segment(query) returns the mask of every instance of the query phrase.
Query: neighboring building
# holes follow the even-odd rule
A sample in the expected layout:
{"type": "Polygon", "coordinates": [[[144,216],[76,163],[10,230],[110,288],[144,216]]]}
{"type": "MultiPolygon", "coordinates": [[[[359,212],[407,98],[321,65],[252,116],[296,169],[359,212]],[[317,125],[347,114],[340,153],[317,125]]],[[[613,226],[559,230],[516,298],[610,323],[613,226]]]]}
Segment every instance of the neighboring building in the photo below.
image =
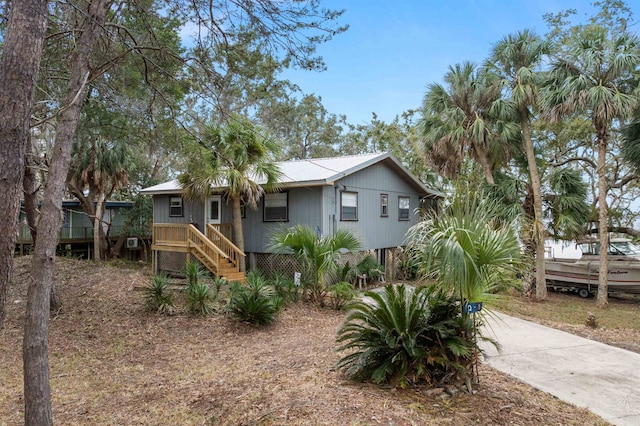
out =
{"type": "MultiPolygon", "coordinates": [[[[85,258],[92,258],[93,238],[93,222],[82,209],[78,200],[63,200],[62,205],[64,220],[60,231],[58,247],[58,254],[69,255],[85,258]]],[[[109,227],[109,238],[116,241],[123,232],[125,218],[124,211],[132,207],[132,203],[128,201],[106,201],[103,219],[105,230],[109,227]]],[[[33,243],[24,212],[21,209],[19,220],[19,230],[17,242],[17,248],[20,254],[28,253],[33,243]]],[[[131,250],[137,250],[139,246],[138,241],[133,239],[124,245],[131,250]]]]}
{"type": "MultiPolygon", "coordinates": [[[[283,174],[280,193],[266,193],[255,210],[247,208],[243,210],[243,226],[246,254],[251,268],[265,261],[271,234],[285,227],[305,225],[317,230],[319,235],[331,235],[339,228],[349,228],[360,238],[365,249],[374,251],[379,261],[384,264],[388,249],[403,246],[406,231],[419,220],[417,210],[423,200],[427,208],[435,206],[440,193],[425,186],[388,153],[373,154],[282,162],[277,164],[283,174]]],[[[170,254],[176,252],[194,255],[216,274],[228,277],[233,274],[231,266],[235,267],[246,255],[228,246],[226,239],[233,241],[231,228],[232,216],[231,205],[225,202],[224,187],[214,188],[218,193],[200,202],[185,199],[178,181],[171,181],[144,189],[140,193],[153,195],[154,215],[154,236],[152,247],[154,254],[155,270],[178,271],[184,262],[185,256],[170,254]],[[224,243],[225,247],[212,248],[203,239],[224,243]],[[204,250],[209,250],[215,259],[205,259],[204,250]],[[196,237],[197,230],[205,232],[196,237]]]]}

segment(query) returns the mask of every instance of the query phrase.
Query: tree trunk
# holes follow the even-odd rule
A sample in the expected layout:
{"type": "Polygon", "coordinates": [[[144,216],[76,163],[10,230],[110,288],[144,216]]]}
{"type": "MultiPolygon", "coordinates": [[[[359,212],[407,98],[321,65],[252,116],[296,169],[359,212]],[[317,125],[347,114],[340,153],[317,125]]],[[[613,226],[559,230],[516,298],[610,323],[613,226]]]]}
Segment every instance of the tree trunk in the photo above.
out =
{"type": "Polygon", "coordinates": [[[24,210],[34,247],[37,239],[37,225],[39,212],[38,209],[38,199],[37,194],[38,188],[36,175],[34,169],[35,165],[32,158],[32,153],[27,153],[25,157],[25,164],[23,185],[24,201],[24,210]]]}
{"type": "Polygon", "coordinates": [[[488,156],[486,148],[485,148],[479,143],[474,142],[473,145],[475,152],[476,152],[478,161],[481,165],[486,182],[490,185],[494,185],[495,181],[493,177],[491,166],[488,156]]]}
{"type": "Polygon", "coordinates": [[[102,231],[102,219],[104,212],[104,204],[103,200],[100,195],[97,200],[96,205],[93,227],[94,253],[94,260],[104,260],[105,256],[103,244],[104,238],[104,234],[102,231]]]}
{"type": "Polygon", "coordinates": [[[544,246],[545,240],[545,230],[542,218],[542,207],[541,184],[536,162],[534,149],[529,127],[528,116],[528,111],[524,109],[520,111],[523,136],[533,196],[534,211],[533,226],[533,236],[535,247],[536,294],[536,300],[546,300],[547,294],[545,271],[544,246]]]}
{"type": "Polygon", "coordinates": [[[55,264],[55,252],[62,220],[62,203],[67,175],[70,163],[73,138],[79,119],[88,77],[90,57],[111,2],[107,0],[91,2],[86,13],[86,18],[82,20],[75,54],[71,60],[72,67],[64,107],[60,114],[48,179],[44,194],[38,230],[39,235],[32,261],[32,280],[28,293],[23,346],[25,417],[25,425],[52,425],[48,354],[48,336],[50,292],[53,281],[53,272],[55,264]]]}
{"type": "MultiPolygon", "coordinates": [[[[37,239],[37,229],[39,217],[38,200],[37,194],[38,188],[36,176],[34,169],[35,165],[30,152],[26,154],[25,161],[25,168],[23,185],[24,193],[24,209],[32,239],[32,247],[35,247],[37,239]]],[[[50,310],[59,310],[62,306],[62,300],[54,281],[50,291],[50,310]]]]}
{"type": "Polygon", "coordinates": [[[10,3],[10,16],[4,37],[0,62],[0,140],[0,203],[3,207],[3,213],[0,217],[0,330],[4,321],[7,289],[11,276],[17,234],[20,200],[22,192],[25,152],[30,137],[29,128],[30,118],[34,100],[34,93],[48,18],[48,0],[23,0],[10,3]]]}
{"type": "Polygon", "coordinates": [[[608,305],[608,259],[607,255],[608,251],[608,209],[606,197],[607,193],[606,163],[607,141],[607,130],[605,126],[597,126],[598,144],[598,163],[597,167],[598,185],[599,232],[600,248],[599,264],[598,287],[596,306],[600,308],[606,308],[608,305]]]}
{"type": "Polygon", "coordinates": [[[527,224],[531,226],[523,225],[520,231],[520,238],[522,242],[524,255],[524,264],[522,268],[522,276],[523,294],[528,297],[532,297],[535,283],[535,267],[536,247],[533,228],[534,216],[535,216],[533,198],[533,189],[529,183],[523,204],[524,217],[527,224]]]}
{"type": "MultiPolygon", "coordinates": [[[[241,211],[240,207],[241,205],[241,200],[239,196],[232,198],[232,207],[233,225],[235,237],[235,244],[244,254],[244,240],[242,224],[241,211]]],[[[244,258],[239,259],[239,268],[240,272],[245,272],[246,268],[244,258]]]]}

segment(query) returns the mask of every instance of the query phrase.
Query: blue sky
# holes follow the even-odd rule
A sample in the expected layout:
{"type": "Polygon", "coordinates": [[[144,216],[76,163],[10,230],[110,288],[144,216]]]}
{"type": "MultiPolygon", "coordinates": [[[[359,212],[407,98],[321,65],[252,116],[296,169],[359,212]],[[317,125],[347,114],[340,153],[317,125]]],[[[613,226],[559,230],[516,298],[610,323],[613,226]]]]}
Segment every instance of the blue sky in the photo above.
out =
{"type": "MultiPolygon", "coordinates": [[[[570,8],[576,8],[579,17],[590,16],[594,10],[589,0],[332,0],[322,2],[324,6],[334,9],[346,9],[340,22],[350,24],[350,29],[319,48],[318,52],[325,60],[328,70],[321,73],[305,71],[288,71],[284,77],[298,84],[305,93],[313,93],[322,97],[323,104],[328,111],[335,114],[346,114],[348,122],[361,125],[370,121],[372,112],[378,113],[378,117],[388,122],[405,110],[419,107],[428,85],[435,82],[440,83],[449,66],[467,60],[480,63],[488,56],[492,45],[508,34],[528,28],[542,35],[548,31],[542,16],[546,13],[554,13],[570,8]]],[[[626,0],[638,20],[640,9],[639,0],[626,0]]]]}

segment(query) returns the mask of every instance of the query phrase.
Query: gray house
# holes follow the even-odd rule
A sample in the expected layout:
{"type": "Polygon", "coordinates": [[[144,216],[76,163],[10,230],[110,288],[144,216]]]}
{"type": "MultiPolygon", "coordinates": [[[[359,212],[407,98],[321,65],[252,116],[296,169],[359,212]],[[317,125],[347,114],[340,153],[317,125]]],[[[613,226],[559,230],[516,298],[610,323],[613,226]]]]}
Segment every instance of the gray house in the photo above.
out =
{"type": "MultiPolygon", "coordinates": [[[[91,258],[93,254],[93,221],[82,209],[79,200],[62,200],[62,206],[64,218],[59,234],[58,253],[68,255],[91,258]]],[[[114,242],[124,233],[125,213],[134,205],[129,201],[110,201],[105,202],[105,208],[102,220],[105,231],[109,230],[109,239],[114,242]]],[[[20,209],[18,236],[16,243],[19,254],[29,253],[32,249],[33,241],[23,208],[20,209]]],[[[139,245],[137,237],[127,238],[124,247],[129,251],[139,251],[139,245]]],[[[132,253],[127,253],[128,257],[132,257],[132,253]]]]}
{"type": "Polygon", "coordinates": [[[425,186],[388,153],[372,154],[281,162],[277,164],[283,174],[280,193],[265,193],[256,210],[243,209],[243,226],[246,254],[234,249],[231,227],[232,211],[224,196],[225,187],[218,188],[220,192],[201,203],[184,199],[178,181],[171,181],[144,189],[141,193],[153,195],[154,205],[154,238],[152,247],[156,270],[177,270],[185,257],[178,260],[171,253],[185,253],[194,255],[216,274],[231,277],[237,264],[246,257],[252,267],[264,261],[270,237],[276,230],[297,225],[305,225],[317,230],[318,235],[332,235],[338,228],[348,228],[358,235],[366,249],[375,253],[379,261],[384,264],[387,250],[403,245],[405,232],[420,219],[415,211],[421,203],[433,208],[442,194],[425,186]],[[205,240],[209,240],[215,247],[207,247],[205,240]]]}

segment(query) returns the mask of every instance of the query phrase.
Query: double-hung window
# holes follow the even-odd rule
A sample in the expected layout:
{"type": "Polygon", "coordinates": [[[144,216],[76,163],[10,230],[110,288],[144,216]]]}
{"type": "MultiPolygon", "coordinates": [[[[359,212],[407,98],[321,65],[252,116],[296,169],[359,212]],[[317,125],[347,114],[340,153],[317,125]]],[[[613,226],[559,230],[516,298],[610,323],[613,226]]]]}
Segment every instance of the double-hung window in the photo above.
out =
{"type": "Polygon", "coordinates": [[[266,193],[264,199],[264,212],[263,219],[265,222],[278,221],[288,221],[288,194],[286,191],[281,193],[266,193]]]}
{"type": "Polygon", "coordinates": [[[387,217],[389,216],[388,207],[388,194],[380,194],[380,216],[383,217],[387,217]]]}
{"type": "Polygon", "coordinates": [[[170,201],[169,216],[172,217],[182,217],[183,215],[183,201],[182,197],[170,197],[170,201]]]}
{"type": "Polygon", "coordinates": [[[410,197],[400,196],[398,198],[398,220],[404,221],[408,221],[409,219],[410,197]]]}
{"type": "Polygon", "coordinates": [[[341,194],[341,221],[358,221],[358,193],[352,192],[343,191],[341,194]]]}

